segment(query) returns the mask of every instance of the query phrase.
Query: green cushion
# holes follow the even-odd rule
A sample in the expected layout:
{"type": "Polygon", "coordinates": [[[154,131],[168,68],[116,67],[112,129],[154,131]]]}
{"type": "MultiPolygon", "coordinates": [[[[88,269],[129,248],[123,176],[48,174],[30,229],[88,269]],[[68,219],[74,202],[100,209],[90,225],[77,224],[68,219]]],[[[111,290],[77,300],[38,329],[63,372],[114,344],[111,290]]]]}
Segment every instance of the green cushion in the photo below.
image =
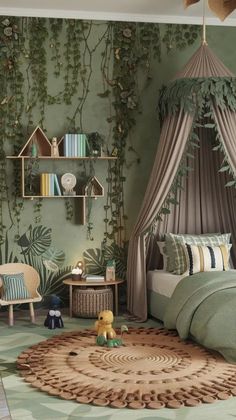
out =
{"type": "Polygon", "coordinates": [[[10,301],[30,298],[30,296],[24,282],[24,274],[22,273],[17,273],[13,274],[1,274],[3,289],[2,300],[10,301]]]}
{"type": "Polygon", "coordinates": [[[203,245],[215,246],[223,244],[228,244],[230,241],[230,234],[204,234],[200,235],[180,234],[177,235],[170,233],[166,235],[166,249],[168,257],[167,264],[167,270],[176,274],[180,275],[184,273],[187,269],[187,265],[186,256],[183,249],[182,245],[186,243],[192,245],[203,245]]]}

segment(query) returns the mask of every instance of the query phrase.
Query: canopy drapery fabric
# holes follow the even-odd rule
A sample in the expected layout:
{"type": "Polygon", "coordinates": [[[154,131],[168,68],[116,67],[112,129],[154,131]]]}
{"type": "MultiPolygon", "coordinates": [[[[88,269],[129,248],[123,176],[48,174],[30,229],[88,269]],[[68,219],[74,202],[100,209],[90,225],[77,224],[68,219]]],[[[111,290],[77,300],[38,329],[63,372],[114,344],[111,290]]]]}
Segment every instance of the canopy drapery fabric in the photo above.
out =
{"type": "MultiPolygon", "coordinates": [[[[196,94],[193,93],[194,109],[188,111],[183,103],[174,108],[174,112],[167,111],[163,123],[155,160],[140,212],[129,241],[127,276],[127,307],[129,312],[142,321],[147,319],[146,271],[148,264],[153,263],[153,255],[155,255],[155,241],[148,231],[153,224],[164,203],[178,172],[180,164],[187,147],[198,105],[196,94]]],[[[221,163],[215,156],[206,160],[196,159],[194,176],[189,175],[185,182],[185,191],[180,190],[179,205],[172,206],[170,215],[164,216],[164,220],[156,223],[156,234],[169,232],[180,233],[232,232],[236,230],[236,220],[234,215],[235,197],[235,188],[230,191],[225,186],[225,174],[220,178],[218,173],[221,163]]],[[[202,45],[175,79],[180,82],[191,80],[192,85],[196,82],[210,78],[213,82],[222,78],[233,78],[232,74],[209,49],[206,45],[202,45]]],[[[222,103],[215,100],[209,83],[209,94],[203,93],[211,98],[211,100],[217,130],[220,136],[226,158],[234,174],[236,173],[236,105],[222,103]]],[[[203,143],[201,154],[209,153],[203,143]]],[[[181,92],[176,89],[177,94],[182,101],[181,92]]],[[[201,131],[209,132],[209,128],[201,131]]],[[[201,135],[202,141],[206,135],[201,135]]]]}

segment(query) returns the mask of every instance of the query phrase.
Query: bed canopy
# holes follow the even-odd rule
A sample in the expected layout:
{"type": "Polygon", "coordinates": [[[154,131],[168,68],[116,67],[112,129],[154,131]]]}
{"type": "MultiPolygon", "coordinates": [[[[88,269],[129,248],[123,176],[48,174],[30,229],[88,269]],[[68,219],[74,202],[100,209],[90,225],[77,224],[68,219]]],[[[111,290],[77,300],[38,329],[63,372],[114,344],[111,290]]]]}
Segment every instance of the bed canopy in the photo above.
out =
{"type": "MultiPolygon", "coordinates": [[[[200,47],[182,70],[163,91],[160,98],[159,107],[162,124],[161,134],[153,167],[139,215],[130,238],[128,256],[127,285],[127,295],[128,311],[142,321],[146,320],[147,316],[146,272],[149,267],[157,268],[157,252],[156,237],[167,232],[180,233],[236,232],[235,200],[236,196],[236,78],[213,53],[204,41],[200,47]],[[194,168],[190,172],[190,165],[194,168]]],[[[234,264],[236,253],[236,238],[232,237],[234,264]]]]}

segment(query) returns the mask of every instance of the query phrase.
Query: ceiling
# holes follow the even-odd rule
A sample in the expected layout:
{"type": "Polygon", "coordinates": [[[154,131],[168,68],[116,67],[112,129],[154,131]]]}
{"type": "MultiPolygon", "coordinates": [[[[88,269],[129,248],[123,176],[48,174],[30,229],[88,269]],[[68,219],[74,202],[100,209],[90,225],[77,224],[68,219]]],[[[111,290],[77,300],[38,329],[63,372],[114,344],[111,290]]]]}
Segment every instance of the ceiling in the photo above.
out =
{"type": "MultiPolygon", "coordinates": [[[[202,24],[203,6],[203,0],[185,10],[183,6],[183,0],[87,0],[0,0],[0,15],[15,16],[53,17],[101,20],[135,21],[140,22],[148,22],[202,24]]],[[[236,26],[236,10],[223,22],[222,22],[206,7],[206,25],[213,25],[236,26]]]]}

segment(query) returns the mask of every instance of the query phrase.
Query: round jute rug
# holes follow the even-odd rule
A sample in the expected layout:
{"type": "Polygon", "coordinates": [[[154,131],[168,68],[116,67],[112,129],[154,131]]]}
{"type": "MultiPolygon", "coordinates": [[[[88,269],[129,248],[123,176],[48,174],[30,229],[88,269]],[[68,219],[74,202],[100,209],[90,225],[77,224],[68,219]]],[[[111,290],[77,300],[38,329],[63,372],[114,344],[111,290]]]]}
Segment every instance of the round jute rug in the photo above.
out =
{"type": "Polygon", "coordinates": [[[18,366],[24,379],[34,387],[53,395],[69,400],[74,400],[80,403],[89,403],[99,406],[109,406],[115,408],[121,408],[125,407],[135,409],[145,408],[156,409],[165,407],[169,408],[192,407],[202,403],[212,403],[218,399],[223,400],[236,395],[236,365],[227,363],[218,353],[211,352],[192,342],[182,342],[175,332],[150,328],[131,329],[123,338],[124,345],[118,348],[99,347],[95,344],[96,336],[95,331],[87,330],[65,333],[32,346],[20,354],[17,361],[18,366]]]}

